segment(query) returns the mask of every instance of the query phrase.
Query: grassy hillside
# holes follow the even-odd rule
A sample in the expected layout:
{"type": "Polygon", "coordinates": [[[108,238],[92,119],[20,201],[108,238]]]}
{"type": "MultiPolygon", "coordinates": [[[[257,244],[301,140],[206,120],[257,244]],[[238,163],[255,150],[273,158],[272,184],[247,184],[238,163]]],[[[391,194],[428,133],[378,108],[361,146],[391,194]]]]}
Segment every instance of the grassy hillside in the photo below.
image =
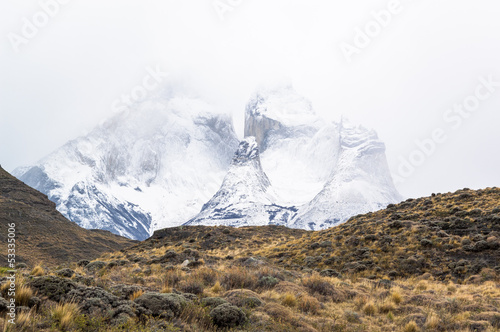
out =
{"type": "Polygon", "coordinates": [[[234,228],[222,227],[179,227],[157,231],[153,237],[124,250],[105,254],[95,261],[73,262],[70,269],[24,270],[21,277],[29,295],[24,300],[27,312],[23,326],[32,331],[70,330],[93,331],[350,331],[500,331],[500,262],[499,258],[500,206],[500,189],[493,188],[478,191],[466,190],[414,200],[409,200],[377,212],[354,217],[345,224],[325,231],[311,232],[274,226],[234,228]]]}

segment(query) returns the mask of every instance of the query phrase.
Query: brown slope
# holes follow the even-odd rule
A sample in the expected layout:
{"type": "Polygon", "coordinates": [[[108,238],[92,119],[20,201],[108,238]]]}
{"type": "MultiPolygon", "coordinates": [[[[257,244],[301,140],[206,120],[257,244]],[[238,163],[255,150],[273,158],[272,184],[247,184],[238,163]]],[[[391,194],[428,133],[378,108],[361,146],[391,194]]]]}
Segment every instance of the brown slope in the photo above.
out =
{"type": "MultiPolygon", "coordinates": [[[[289,264],[294,264],[320,270],[331,269],[341,273],[377,278],[388,277],[409,277],[429,273],[439,279],[449,279],[462,280],[478,273],[484,269],[489,269],[493,274],[500,273],[500,188],[489,188],[482,190],[463,189],[454,193],[434,194],[430,197],[411,199],[396,205],[389,205],[387,209],[354,217],[343,225],[322,231],[310,233],[310,236],[289,242],[272,250],[273,255],[278,255],[289,264]]],[[[271,252],[264,249],[261,254],[271,252]]]]}
{"type": "Polygon", "coordinates": [[[42,262],[47,265],[59,265],[83,259],[93,259],[105,252],[120,250],[137,242],[113,234],[109,232],[100,230],[86,230],[68,220],[55,209],[55,204],[48,199],[45,195],[26,185],[0,167],[0,243],[2,247],[1,256],[2,262],[0,266],[6,265],[7,241],[8,224],[15,223],[16,235],[16,261],[34,265],[42,262]]]}
{"type": "Polygon", "coordinates": [[[484,268],[500,273],[500,188],[488,188],[483,190],[460,190],[454,193],[440,194],[425,198],[411,199],[396,205],[390,205],[387,209],[354,217],[344,224],[327,230],[314,232],[271,226],[234,228],[224,227],[185,226],[156,231],[152,237],[129,249],[127,253],[147,253],[156,248],[173,249],[179,252],[186,248],[196,249],[211,256],[224,256],[226,252],[237,257],[259,256],[267,258],[271,262],[287,269],[302,270],[314,269],[319,271],[329,269],[344,275],[354,275],[373,278],[393,277],[409,277],[429,273],[440,279],[462,280],[478,273],[484,268]]]}

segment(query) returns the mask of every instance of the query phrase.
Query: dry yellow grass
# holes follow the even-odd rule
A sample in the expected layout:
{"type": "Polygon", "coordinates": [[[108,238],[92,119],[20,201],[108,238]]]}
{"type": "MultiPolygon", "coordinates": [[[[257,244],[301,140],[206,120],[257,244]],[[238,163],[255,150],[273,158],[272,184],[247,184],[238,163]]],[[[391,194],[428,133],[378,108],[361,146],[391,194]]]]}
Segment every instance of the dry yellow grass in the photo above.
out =
{"type": "Polygon", "coordinates": [[[439,325],[440,321],[440,320],[439,316],[435,313],[434,312],[430,312],[427,316],[425,325],[426,329],[431,330],[431,331],[436,330],[439,325]]]}
{"type": "Polygon", "coordinates": [[[415,332],[419,331],[418,325],[413,321],[410,322],[405,325],[403,332],[415,332]]]}
{"type": "Polygon", "coordinates": [[[396,304],[400,304],[402,301],[401,289],[400,288],[396,288],[392,290],[391,295],[391,300],[396,304]]]}
{"type": "Polygon", "coordinates": [[[133,301],[138,298],[144,294],[144,291],[143,290],[139,290],[137,291],[136,291],[132,294],[131,294],[129,299],[132,301],[133,301]]]}
{"type": "Polygon", "coordinates": [[[60,329],[64,331],[69,330],[74,326],[76,317],[79,313],[80,310],[78,304],[70,302],[68,303],[61,303],[56,305],[52,310],[52,317],[55,321],[60,329]]]}
{"type": "Polygon", "coordinates": [[[5,297],[7,292],[7,291],[10,287],[10,283],[8,282],[4,283],[0,286],[0,294],[4,295],[5,297]]]}
{"type": "Polygon", "coordinates": [[[447,291],[453,294],[454,293],[458,290],[457,289],[456,285],[451,282],[447,285],[447,291]]]}
{"type": "Polygon", "coordinates": [[[375,315],[377,313],[377,309],[374,303],[370,301],[371,302],[369,302],[363,306],[363,311],[366,315],[371,316],[375,315]]]}
{"type": "Polygon", "coordinates": [[[211,290],[213,293],[218,294],[222,292],[224,291],[222,290],[224,290],[219,281],[217,281],[211,289],[211,290]]]}
{"type": "Polygon", "coordinates": [[[417,284],[416,289],[420,291],[424,291],[427,290],[428,286],[428,285],[427,281],[423,280],[421,281],[417,284]]]}
{"type": "Polygon", "coordinates": [[[298,304],[298,309],[303,312],[315,315],[315,314],[319,314],[318,313],[321,308],[321,305],[319,301],[315,298],[311,296],[307,295],[306,295],[299,297],[298,304]]]}
{"type": "Polygon", "coordinates": [[[379,312],[383,314],[387,314],[395,310],[393,303],[388,300],[384,300],[383,302],[378,305],[378,312],[379,312]]]}
{"type": "Polygon", "coordinates": [[[28,311],[24,311],[17,313],[15,321],[16,325],[15,325],[17,330],[28,330],[32,324],[32,318],[33,314],[32,310],[28,311]]]}
{"type": "Polygon", "coordinates": [[[297,304],[297,300],[294,294],[289,292],[285,294],[284,295],[281,301],[282,305],[289,307],[295,307],[297,304]]]}
{"type": "Polygon", "coordinates": [[[30,273],[31,275],[36,276],[43,276],[45,273],[43,268],[39,265],[38,265],[34,267],[30,273]]]}
{"type": "Polygon", "coordinates": [[[15,300],[17,305],[22,306],[28,306],[31,298],[32,298],[33,294],[33,292],[29,287],[25,285],[21,285],[16,289],[15,296],[15,300]]]}

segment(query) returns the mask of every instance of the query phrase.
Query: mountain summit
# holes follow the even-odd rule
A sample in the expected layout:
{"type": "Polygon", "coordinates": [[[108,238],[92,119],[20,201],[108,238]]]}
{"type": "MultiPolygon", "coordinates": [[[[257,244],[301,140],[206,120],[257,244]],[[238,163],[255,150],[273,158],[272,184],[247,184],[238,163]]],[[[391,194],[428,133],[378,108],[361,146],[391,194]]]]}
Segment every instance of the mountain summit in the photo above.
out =
{"type": "Polygon", "coordinates": [[[286,208],[275,205],[275,197],[269,180],[261,166],[257,143],[254,137],[248,137],[241,141],[233,159],[232,164],[219,190],[208,203],[203,206],[201,213],[185,224],[188,225],[215,225],[238,226],[253,226],[273,224],[286,224],[297,211],[292,208],[286,208]]]}
{"type": "Polygon", "coordinates": [[[241,226],[275,224],[296,228],[316,230],[334,226],[345,221],[354,215],[380,209],[401,199],[393,184],[386,160],[384,144],[379,140],[375,132],[359,126],[353,126],[343,119],[338,123],[328,123],[315,114],[310,102],[288,85],[273,89],[258,91],[250,100],[246,108],[245,121],[245,140],[241,142],[230,169],[219,191],[202,209],[199,215],[189,221],[186,225],[214,225],[241,226]]]}
{"type": "Polygon", "coordinates": [[[117,114],[87,135],[69,142],[32,167],[16,169],[15,175],[29,185],[43,192],[57,204],[57,209],[69,219],[83,227],[104,229],[130,238],[142,240],[149,237],[154,230],[181,224],[195,215],[206,201],[216,192],[231,162],[231,158],[238,145],[231,118],[226,115],[217,113],[210,105],[202,100],[182,95],[160,94],[152,99],[136,105],[132,111],[117,114]]]}
{"type": "Polygon", "coordinates": [[[401,197],[394,186],[385,157],[385,145],[379,140],[375,131],[366,129],[360,126],[355,126],[343,120],[338,125],[339,147],[336,153],[337,159],[328,180],[322,190],[308,203],[301,208],[291,226],[297,228],[324,229],[345,221],[355,215],[383,209],[389,204],[401,201],[401,197]]]}
{"type": "Polygon", "coordinates": [[[173,92],[161,93],[133,106],[129,112],[117,114],[85,136],[69,142],[33,166],[15,169],[14,175],[29,185],[46,194],[64,216],[85,228],[99,228],[134,239],[146,239],[157,229],[182,225],[225,225],[236,226],[273,224],[306,229],[322,229],[344,222],[351,216],[379,209],[401,200],[392,182],[385,155],[385,147],[374,131],[351,125],[344,121],[338,123],[325,121],[315,113],[310,101],[295,91],[290,84],[269,89],[260,89],[250,98],[245,111],[245,139],[239,143],[230,116],[218,113],[204,100],[173,92]]]}

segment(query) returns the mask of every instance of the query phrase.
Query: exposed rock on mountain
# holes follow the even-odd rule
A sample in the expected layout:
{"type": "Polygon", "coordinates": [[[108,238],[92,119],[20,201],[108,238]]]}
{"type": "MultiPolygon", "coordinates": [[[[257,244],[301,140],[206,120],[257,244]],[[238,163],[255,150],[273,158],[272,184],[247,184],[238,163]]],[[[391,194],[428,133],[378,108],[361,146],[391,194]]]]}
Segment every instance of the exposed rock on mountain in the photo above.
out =
{"type": "Polygon", "coordinates": [[[228,168],[233,154],[238,145],[231,118],[226,115],[216,113],[210,105],[196,98],[172,95],[163,93],[149,100],[136,105],[132,111],[118,114],[88,134],[69,142],[33,166],[17,169],[14,174],[23,181],[48,195],[49,199],[55,202],[59,211],[69,219],[86,228],[98,228],[135,239],[146,239],[156,229],[181,224],[193,217],[207,200],[217,191],[228,168]]]}
{"type": "MultiPolygon", "coordinates": [[[[56,205],[43,194],[21,182],[0,167],[0,242],[7,244],[9,224],[15,224],[16,262],[24,262],[32,266],[39,263],[51,265],[57,265],[83,259],[92,260],[106,252],[119,250],[132,245],[136,242],[103,230],[90,230],[84,229],[63,217],[56,209],[56,205]]],[[[2,260],[6,263],[6,249],[2,253],[2,260]]]]}
{"type": "Polygon", "coordinates": [[[238,226],[250,226],[273,224],[285,224],[295,215],[296,209],[282,207],[275,204],[275,195],[272,190],[270,181],[262,169],[260,161],[257,143],[254,137],[248,137],[240,143],[238,149],[233,158],[232,164],[219,190],[208,203],[204,205],[200,214],[185,224],[188,225],[215,225],[238,226]]]}

